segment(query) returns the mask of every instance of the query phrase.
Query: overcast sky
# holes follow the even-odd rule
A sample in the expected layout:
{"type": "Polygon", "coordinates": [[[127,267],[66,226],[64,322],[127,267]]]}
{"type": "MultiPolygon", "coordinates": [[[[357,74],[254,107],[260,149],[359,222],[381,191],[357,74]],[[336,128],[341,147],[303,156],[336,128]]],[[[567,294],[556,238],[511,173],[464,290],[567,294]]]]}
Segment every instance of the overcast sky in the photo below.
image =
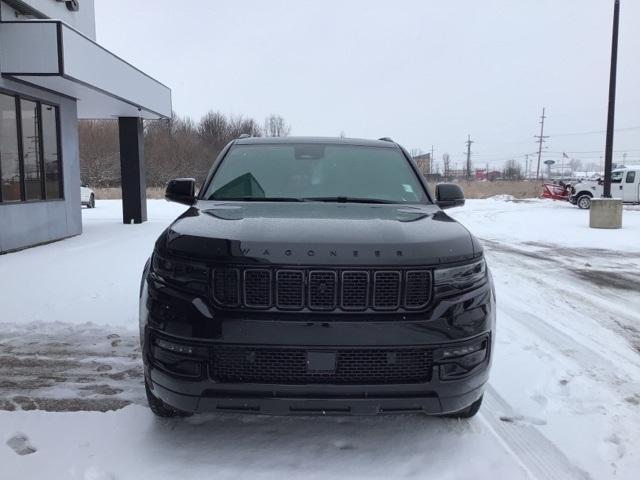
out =
{"type": "MultiPolygon", "coordinates": [[[[508,157],[524,161],[524,154],[536,151],[534,135],[538,134],[541,109],[547,107],[546,132],[549,136],[545,158],[559,160],[563,151],[586,162],[600,159],[604,147],[613,0],[459,0],[363,1],[153,0],[95,0],[98,42],[171,87],[175,112],[197,119],[209,110],[253,117],[261,121],[271,112],[280,114],[292,125],[292,135],[346,136],[372,138],[388,136],[408,147],[429,151],[434,144],[436,161],[447,151],[461,167],[467,134],[472,135],[473,166],[482,167],[488,162],[500,167],[508,157]]],[[[626,150],[628,163],[640,163],[640,1],[622,0],[616,128],[615,160],[620,162],[626,150]]]]}

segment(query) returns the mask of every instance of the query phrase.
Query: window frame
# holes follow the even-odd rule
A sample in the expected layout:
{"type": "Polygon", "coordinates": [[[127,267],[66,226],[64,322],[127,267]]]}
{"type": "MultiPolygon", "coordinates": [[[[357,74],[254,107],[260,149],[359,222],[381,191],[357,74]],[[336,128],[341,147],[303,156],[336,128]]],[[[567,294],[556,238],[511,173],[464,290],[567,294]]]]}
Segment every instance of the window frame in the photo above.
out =
{"type": "MultiPolygon", "coordinates": [[[[48,202],[65,201],[63,161],[61,134],[61,126],[60,103],[45,100],[32,96],[5,89],[0,87],[0,94],[13,98],[16,117],[16,127],[18,146],[18,160],[20,179],[20,200],[8,201],[4,201],[2,189],[0,187],[0,205],[30,204],[44,202],[48,202]],[[40,190],[41,194],[39,199],[26,200],[26,195],[22,117],[21,100],[30,101],[36,103],[36,110],[38,118],[38,131],[39,139],[38,144],[39,154],[38,163],[41,169],[41,173],[40,190]],[[55,198],[47,198],[45,164],[43,143],[44,145],[42,114],[42,105],[54,107],[55,111],[56,143],[57,153],[59,191],[60,195],[55,198]]],[[[1,163],[0,164],[0,179],[2,178],[1,163]]]]}

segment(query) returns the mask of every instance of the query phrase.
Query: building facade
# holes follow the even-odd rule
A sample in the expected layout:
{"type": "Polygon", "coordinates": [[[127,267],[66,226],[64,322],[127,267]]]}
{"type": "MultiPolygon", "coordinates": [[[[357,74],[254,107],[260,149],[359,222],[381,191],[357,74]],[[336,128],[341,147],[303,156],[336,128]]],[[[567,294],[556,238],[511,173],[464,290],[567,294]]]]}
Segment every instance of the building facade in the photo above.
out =
{"type": "Polygon", "coordinates": [[[119,126],[123,200],[123,222],[138,223],[146,221],[146,205],[142,127],[143,120],[166,118],[171,116],[171,93],[170,89],[96,43],[94,0],[0,0],[0,254],[76,235],[82,233],[78,131],[78,119],[118,119],[119,126]]]}

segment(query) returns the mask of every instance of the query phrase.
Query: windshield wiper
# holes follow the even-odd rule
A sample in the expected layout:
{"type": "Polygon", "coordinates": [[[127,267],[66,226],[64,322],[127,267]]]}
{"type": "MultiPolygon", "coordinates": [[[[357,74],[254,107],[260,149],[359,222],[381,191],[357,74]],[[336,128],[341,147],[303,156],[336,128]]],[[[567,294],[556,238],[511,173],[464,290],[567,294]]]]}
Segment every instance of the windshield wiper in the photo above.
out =
{"type": "Polygon", "coordinates": [[[247,196],[245,197],[235,197],[213,198],[209,198],[209,200],[224,201],[235,201],[258,202],[303,202],[304,200],[299,198],[291,197],[255,197],[247,196]]]}
{"type": "Polygon", "coordinates": [[[352,197],[344,196],[337,196],[335,197],[306,197],[301,200],[306,201],[330,202],[339,203],[359,203],[382,204],[391,204],[404,203],[395,201],[383,199],[367,198],[352,197]]]}

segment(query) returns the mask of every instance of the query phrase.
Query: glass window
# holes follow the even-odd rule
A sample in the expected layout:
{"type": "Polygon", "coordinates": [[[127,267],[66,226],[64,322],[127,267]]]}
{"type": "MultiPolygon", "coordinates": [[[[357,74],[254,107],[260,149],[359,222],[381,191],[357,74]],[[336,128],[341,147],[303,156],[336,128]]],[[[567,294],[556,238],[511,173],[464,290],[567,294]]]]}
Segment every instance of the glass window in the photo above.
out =
{"type": "Polygon", "coordinates": [[[208,188],[204,197],[210,199],[239,199],[247,197],[258,199],[264,198],[299,199],[350,197],[367,200],[377,200],[398,203],[419,203],[427,201],[425,192],[416,174],[400,150],[391,148],[309,143],[305,144],[258,145],[241,145],[233,147],[224,159],[208,188]]]}
{"type": "Polygon", "coordinates": [[[52,199],[62,198],[59,152],[58,147],[57,108],[53,106],[41,104],[42,125],[43,153],[44,161],[45,183],[46,199],[52,199]]]}
{"type": "Polygon", "coordinates": [[[623,175],[624,177],[624,172],[622,171],[614,171],[613,173],[612,171],[611,182],[612,183],[622,183],[623,175]]]}
{"type": "Polygon", "coordinates": [[[635,181],[636,171],[628,171],[626,177],[626,183],[634,183],[635,181]]]}
{"type": "Polygon", "coordinates": [[[0,163],[1,185],[1,198],[3,202],[20,201],[22,196],[20,177],[20,169],[17,126],[16,105],[15,97],[3,94],[0,94],[0,163]]]}
{"type": "Polygon", "coordinates": [[[39,124],[37,103],[25,99],[21,99],[21,111],[23,150],[23,156],[25,191],[25,199],[29,200],[42,199],[42,176],[40,150],[40,143],[39,124]]]}

